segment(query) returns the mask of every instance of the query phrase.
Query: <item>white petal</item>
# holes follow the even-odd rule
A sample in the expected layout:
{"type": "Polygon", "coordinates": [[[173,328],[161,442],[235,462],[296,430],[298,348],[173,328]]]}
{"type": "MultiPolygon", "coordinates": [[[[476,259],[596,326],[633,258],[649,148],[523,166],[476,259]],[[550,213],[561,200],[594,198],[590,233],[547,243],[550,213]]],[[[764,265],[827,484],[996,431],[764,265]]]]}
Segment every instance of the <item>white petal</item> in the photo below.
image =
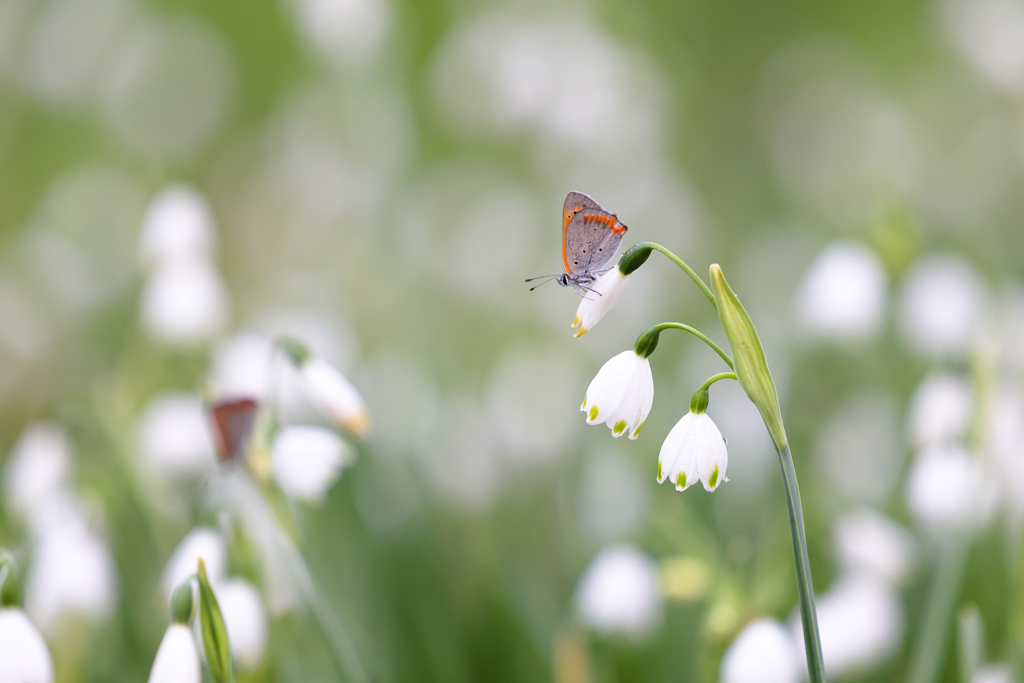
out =
{"type": "Polygon", "coordinates": [[[196,644],[189,628],[182,624],[172,624],[165,633],[155,658],[148,681],[148,683],[200,683],[201,679],[200,662],[196,644]]]}
{"type": "Polygon", "coordinates": [[[772,619],[760,618],[747,624],[730,645],[722,658],[720,683],[797,683],[800,679],[802,664],[797,648],[802,646],[802,638],[799,644],[795,642],[789,631],[780,623],[772,619]]]}
{"type": "Polygon", "coordinates": [[[914,549],[914,539],[908,530],[886,516],[870,508],[840,516],[835,523],[833,534],[833,545],[838,565],[849,571],[865,572],[897,586],[909,576],[913,561],[914,549]]]}
{"type": "Polygon", "coordinates": [[[663,444],[659,454],[660,483],[667,479],[680,491],[684,490],[695,483],[699,479],[696,462],[696,438],[694,430],[694,414],[687,412],[670,431],[663,444]],[[679,474],[685,475],[685,482],[683,486],[679,485],[679,474]]]}
{"type": "Polygon", "coordinates": [[[4,496],[9,511],[26,518],[31,517],[41,504],[67,480],[71,470],[73,458],[73,449],[63,429],[56,425],[45,423],[33,423],[24,429],[8,456],[4,469],[4,496]]]}
{"type": "Polygon", "coordinates": [[[796,296],[795,306],[798,319],[804,329],[815,336],[838,342],[862,341],[876,337],[880,332],[884,318],[887,282],[884,266],[876,253],[863,245],[851,242],[837,242],[826,247],[813,261],[803,279],[796,296]]]}
{"type": "Polygon", "coordinates": [[[227,321],[229,299],[227,291],[218,272],[206,261],[197,258],[167,263],[154,270],[147,281],[142,293],[141,322],[146,331],[158,339],[173,344],[190,344],[208,339],[221,330],[227,321]]]}
{"type": "Polygon", "coordinates": [[[639,397],[638,395],[639,410],[638,415],[631,423],[629,433],[629,439],[634,440],[638,437],[640,429],[650,413],[653,405],[654,393],[654,385],[652,373],[648,359],[643,359],[638,371],[639,397]]]}
{"type": "Polygon", "coordinates": [[[22,611],[16,608],[0,608],[0,683],[52,683],[54,674],[51,656],[40,633],[22,611]]]}
{"type": "Polygon", "coordinates": [[[655,628],[661,620],[663,608],[655,563],[649,556],[630,546],[611,546],[602,550],[592,561],[579,581],[575,597],[576,608],[580,619],[586,626],[606,635],[618,633],[638,637],[645,635],[655,628]]]}
{"type": "Polygon", "coordinates": [[[64,525],[50,527],[37,546],[25,580],[25,610],[45,633],[54,634],[62,619],[69,614],[96,621],[105,618],[113,610],[117,597],[117,580],[114,557],[107,543],[88,529],[84,519],[66,521],[64,525]]]}
{"type": "Polygon", "coordinates": [[[909,416],[911,436],[915,446],[941,445],[961,438],[966,431],[970,418],[973,400],[970,382],[968,378],[949,373],[934,373],[925,376],[915,389],[910,401],[909,416]]]}
{"type": "Polygon", "coordinates": [[[628,281],[628,276],[625,276],[614,266],[609,272],[599,278],[593,287],[591,292],[587,292],[580,304],[571,327],[579,329],[575,336],[579,337],[594,327],[614,305],[618,300],[628,281]]]}
{"type": "Polygon", "coordinates": [[[974,526],[982,520],[985,512],[983,504],[984,485],[983,474],[980,463],[959,447],[930,448],[919,454],[912,463],[907,482],[907,495],[909,511],[924,524],[938,531],[947,531],[957,528],[974,526]]]}
{"type": "Polygon", "coordinates": [[[208,422],[201,399],[198,395],[184,392],[168,392],[151,400],[144,408],[139,427],[139,449],[146,462],[160,472],[175,475],[192,475],[207,472],[213,468],[216,462],[208,422]]]}
{"type": "Polygon", "coordinates": [[[365,435],[369,428],[369,415],[364,401],[352,383],[334,367],[321,358],[314,357],[307,360],[302,366],[300,371],[303,379],[305,390],[322,411],[334,419],[348,432],[358,437],[365,435]]]}
{"type": "Polygon", "coordinates": [[[632,350],[627,350],[608,360],[601,368],[588,387],[584,403],[581,410],[587,413],[587,424],[596,424],[604,422],[610,414],[617,410],[624,398],[624,393],[635,369],[635,365],[639,358],[632,350]]]}
{"type": "Polygon", "coordinates": [[[179,185],[166,188],[149,203],[143,223],[139,244],[140,256],[146,265],[193,258],[207,258],[212,255],[214,240],[212,210],[203,196],[196,189],[186,186],[179,185]]]}
{"type": "Polygon", "coordinates": [[[343,468],[352,462],[353,455],[342,439],[332,430],[323,427],[308,425],[287,425],[278,430],[274,440],[272,455],[272,472],[285,494],[312,503],[322,502],[325,493],[337,480],[343,468]]]}
{"type": "Polygon", "coordinates": [[[717,489],[722,482],[727,481],[728,456],[724,439],[714,422],[705,412],[696,416],[695,425],[696,438],[695,442],[697,469],[705,490],[711,492],[717,489]]]}
{"type": "Polygon", "coordinates": [[[270,339],[251,332],[239,332],[221,343],[215,351],[209,381],[213,392],[218,399],[242,397],[263,397],[267,391],[274,348],[270,339]]]}
{"type": "Polygon", "coordinates": [[[987,296],[981,279],[969,262],[957,255],[933,255],[923,257],[910,266],[904,278],[901,294],[898,326],[902,337],[909,347],[927,358],[936,359],[966,356],[972,336],[984,314],[987,296]]]}
{"type": "Polygon", "coordinates": [[[211,583],[216,583],[223,577],[226,564],[226,548],[221,535],[213,529],[206,527],[196,527],[184,537],[167,562],[161,576],[160,587],[163,595],[169,597],[175,588],[188,577],[197,573],[199,557],[203,558],[208,577],[211,583]]]}
{"type": "Polygon", "coordinates": [[[232,578],[215,585],[217,600],[223,615],[233,658],[241,669],[255,669],[262,661],[267,639],[267,617],[262,600],[254,587],[244,579],[232,578]]]}

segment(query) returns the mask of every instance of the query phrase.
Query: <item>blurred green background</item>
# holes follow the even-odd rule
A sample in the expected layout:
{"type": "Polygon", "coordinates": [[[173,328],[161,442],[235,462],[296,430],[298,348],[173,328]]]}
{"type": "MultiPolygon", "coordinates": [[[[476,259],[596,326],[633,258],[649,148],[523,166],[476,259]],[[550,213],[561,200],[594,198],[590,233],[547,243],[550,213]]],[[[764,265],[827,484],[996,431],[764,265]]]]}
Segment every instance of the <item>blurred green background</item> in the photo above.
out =
{"type": "MultiPolygon", "coordinates": [[[[908,416],[912,393],[927,372],[948,371],[984,387],[999,385],[1020,396],[1024,241],[1024,4],[1018,0],[941,0],[937,2],[411,2],[407,0],[249,0],[245,2],[106,0],[0,0],[0,454],[8,454],[27,424],[43,419],[64,426],[77,454],[73,479],[93,527],[116,557],[117,603],[103,619],[70,618],[46,632],[59,681],[139,680],[147,676],[167,619],[156,585],[168,555],[193,525],[223,523],[202,477],[160,482],[139,474],[138,424],[147,402],[167,391],[207,392],[218,348],[242,331],[295,334],[346,373],[367,399],[375,426],[321,506],[297,506],[303,551],[326,603],[343,618],[374,681],[718,681],[722,655],[745,623],[757,616],[789,619],[796,600],[785,503],[770,441],[739,388],[715,385],[709,411],[729,441],[731,482],[713,494],[655,485],[658,448],[701,380],[720,369],[715,356],[689,337],[664,335],[653,361],[657,399],[640,440],[613,440],[604,427],[587,427],[577,407],[594,372],[648,326],[668,319],[693,324],[724,344],[714,312],[684,276],[657,254],[633,277],[620,302],[594,330],[574,341],[568,326],[579,298],[550,284],[531,294],[522,279],[560,270],[559,211],[568,190],[587,192],[630,227],[625,245],[651,239],[672,249],[700,273],[719,262],[759,328],[778,385],[802,487],[815,583],[820,595],[842,574],[833,553],[835,519],[867,505],[908,527],[917,547],[913,569],[897,588],[903,622],[883,656],[840,673],[847,680],[906,680],[941,546],[908,510],[905,481],[915,447],[908,416]],[[162,338],[140,322],[148,265],[139,256],[139,234],[150,199],[176,183],[191,186],[208,200],[215,222],[215,264],[226,293],[216,325],[188,340],[162,338]],[[577,617],[573,594],[587,565],[607,544],[627,542],[646,552],[666,576],[671,558],[694,558],[707,585],[667,597],[661,619],[642,637],[590,634],[577,617]],[[885,267],[880,300],[867,333],[821,339],[799,317],[799,288],[816,254],[836,240],[862,245],[885,267]],[[936,350],[917,340],[906,272],[935,253],[954,260],[973,288],[957,339],[936,350]]],[[[954,605],[977,604],[986,633],[982,662],[1006,663],[1018,677],[1024,648],[1024,575],[1018,561],[1020,487],[1009,489],[973,537],[954,605]]],[[[273,617],[265,658],[239,680],[332,680],[331,660],[301,609],[273,617]]],[[[33,543],[24,523],[7,508],[0,520],[0,542],[31,564],[33,543]]],[[[940,680],[960,680],[955,611],[948,613],[940,680]]],[[[271,591],[240,540],[232,545],[232,569],[271,591]]],[[[975,457],[986,458],[983,437],[963,437],[975,457]]],[[[1024,460],[1024,445],[1014,440],[1006,457],[1024,460]]]]}

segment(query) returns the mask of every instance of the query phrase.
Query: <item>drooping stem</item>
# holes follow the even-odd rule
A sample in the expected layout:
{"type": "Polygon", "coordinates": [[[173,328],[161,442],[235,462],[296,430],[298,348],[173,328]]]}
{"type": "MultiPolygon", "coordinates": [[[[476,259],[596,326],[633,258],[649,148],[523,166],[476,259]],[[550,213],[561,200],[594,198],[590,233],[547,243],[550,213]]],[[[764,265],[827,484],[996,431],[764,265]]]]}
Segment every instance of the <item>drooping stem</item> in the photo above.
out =
{"type": "Polygon", "coordinates": [[[698,391],[707,391],[714,382],[726,379],[737,379],[735,372],[722,372],[714,375],[710,377],[699,387],[698,391]]]}
{"type": "Polygon", "coordinates": [[[717,309],[717,305],[713,294],[710,289],[698,275],[683,261],[668,249],[658,244],[651,242],[641,242],[633,248],[648,248],[659,251],[671,260],[685,272],[701,290],[715,308],[717,309]]]}
{"type": "Polygon", "coordinates": [[[940,550],[936,571],[927,600],[922,630],[917,641],[908,679],[909,683],[931,683],[936,680],[946,653],[947,632],[960,590],[970,544],[968,534],[962,534],[949,539],[940,550]]]}
{"type": "Polygon", "coordinates": [[[732,359],[714,342],[698,330],[688,325],[675,322],[666,322],[651,327],[639,336],[634,349],[644,357],[649,356],[657,342],[657,338],[661,331],[668,329],[679,329],[690,333],[703,341],[720,356],[731,369],[734,367],[732,359]]]}
{"type": "Polygon", "coordinates": [[[809,678],[811,683],[824,683],[825,678],[820,636],[817,619],[813,585],[811,576],[800,495],[791,453],[788,445],[784,445],[778,452],[789,514],[797,583],[809,678]]]}

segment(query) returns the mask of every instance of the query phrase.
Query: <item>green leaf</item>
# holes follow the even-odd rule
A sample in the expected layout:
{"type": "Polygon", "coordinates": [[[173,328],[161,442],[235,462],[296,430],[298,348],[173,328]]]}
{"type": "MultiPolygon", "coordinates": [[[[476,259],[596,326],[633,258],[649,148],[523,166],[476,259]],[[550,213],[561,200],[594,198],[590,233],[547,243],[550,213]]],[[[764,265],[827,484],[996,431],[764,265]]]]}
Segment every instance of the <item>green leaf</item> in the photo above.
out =
{"type": "Polygon", "coordinates": [[[199,602],[202,637],[208,667],[214,683],[228,683],[232,680],[230,648],[225,623],[214,593],[208,580],[203,560],[200,558],[198,564],[199,602]]]}

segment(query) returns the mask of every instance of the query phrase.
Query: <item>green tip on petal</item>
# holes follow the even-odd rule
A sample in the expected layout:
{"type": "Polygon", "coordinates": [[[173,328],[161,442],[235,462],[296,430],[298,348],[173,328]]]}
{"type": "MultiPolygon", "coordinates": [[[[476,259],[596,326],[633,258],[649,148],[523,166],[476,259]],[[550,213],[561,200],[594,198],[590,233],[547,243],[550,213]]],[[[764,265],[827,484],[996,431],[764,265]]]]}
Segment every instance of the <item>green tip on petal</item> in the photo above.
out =
{"type": "Polygon", "coordinates": [[[581,411],[582,410],[586,409],[588,397],[588,395],[585,395],[583,403],[581,407],[581,411]]]}
{"type": "Polygon", "coordinates": [[[624,432],[628,425],[625,420],[620,420],[614,424],[613,433],[617,436],[621,435],[624,432]]]}
{"type": "Polygon", "coordinates": [[[660,459],[658,463],[657,474],[657,479],[658,483],[664,482],[664,479],[661,460],[660,459]]]}
{"type": "Polygon", "coordinates": [[[641,422],[632,433],[632,437],[633,439],[637,438],[644,423],[642,422],[641,422]]]}
{"type": "Polygon", "coordinates": [[[294,337],[282,336],[276,342],[278,347],[289,359],[295,367],[301,367],[309,358],[311,354],[305,345],[294,337]]]}
{"type": "Polygon", "coordinates": [[[686,473],[681,472],[677,475],[676,482],[676,487],[681,490],[686,488],[686,473]]]}
{"type": "Polygon", "coordinates": [[[715,489],[718,482],[719,472],[719,468],[717,462],[714,467],[711,475],[708,481],[710,487],[713,491],[715,489]]]}
{"type": "Polygon", "coordinates": [[[588,420],[592,422],[596,419],[599,413],[599,408],[594,404],[590,409],[588,416],[588,420]]]}

